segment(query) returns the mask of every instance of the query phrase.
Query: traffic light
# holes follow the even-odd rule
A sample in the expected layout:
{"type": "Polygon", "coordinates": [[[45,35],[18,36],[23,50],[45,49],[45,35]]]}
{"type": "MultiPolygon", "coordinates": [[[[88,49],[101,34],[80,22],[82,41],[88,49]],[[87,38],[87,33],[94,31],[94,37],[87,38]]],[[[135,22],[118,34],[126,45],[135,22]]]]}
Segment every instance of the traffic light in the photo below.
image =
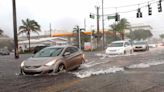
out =
{"type": "Polygon", "coordinates": [[[90,14],[89,16],[92,20],[93,19],[95,18],[94,14],[90,14]]]}
{"type": "Polygon", "coordinates": [[[158,12],[162,12],[162,3],[161,5],[162,0],[159,0],[158,5],[158,12]]]}
{"type": "Polygon", "coordinates": [[[142,13],[140,8],[138,8],[137,13],[137,18],[142,18],[142,13]]]}
{"type": "Polygon", "coordinates": [[[152,15],[152,6],[151,8],[150,4],[148,4],[148,15],[152,15]]]}
{"type": "Polygon", "coordinates": [[[120,20],[120,16],[117,12],[115,16],[115,21],[119,21],[120,20]]]}

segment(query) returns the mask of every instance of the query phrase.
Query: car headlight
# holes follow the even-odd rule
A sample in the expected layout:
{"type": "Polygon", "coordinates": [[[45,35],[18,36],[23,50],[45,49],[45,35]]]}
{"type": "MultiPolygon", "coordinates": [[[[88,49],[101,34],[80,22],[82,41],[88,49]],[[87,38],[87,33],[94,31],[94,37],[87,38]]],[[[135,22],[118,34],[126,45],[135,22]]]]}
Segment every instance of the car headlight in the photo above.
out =
{"type": "Polygon", "coordinates": [[[21,64],[21,67],[25,66],[24,65],[24,60],[21,64]]]}
{"type": "Polygon", "coordinates": [[[56,61],[51,61],[45,64],[47,66],[52,66],[55,62],[56,61]]]}

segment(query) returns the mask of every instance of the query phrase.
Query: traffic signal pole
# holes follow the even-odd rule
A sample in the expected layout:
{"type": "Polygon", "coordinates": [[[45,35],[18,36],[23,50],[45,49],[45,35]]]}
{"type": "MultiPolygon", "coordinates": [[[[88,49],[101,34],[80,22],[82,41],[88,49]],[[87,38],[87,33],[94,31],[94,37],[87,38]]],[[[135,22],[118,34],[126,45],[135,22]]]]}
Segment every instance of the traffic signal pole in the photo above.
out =
{"type": "Polygon", "coordinates": [[[104,38],[104,0],[102,0],[102,24],[103,36],[103,43],[102,50],[104,50],[105,43],[104,38]]]}
{"type": "Polygon", "coordinates": [[[12,6],[13,10],[13,22],[14,36],[14,41],[15,55],[15,59],[18,59],[19,57],[18,49],[18,45],[17,32],[17,25],[16,12],[16,4],[15,0],[12,0],[12,2],[13,8],[12,6]]]}
{"type": "Polygon", "coordinates": [[[99,10],[101,8],[97,7],[96,6],[97,14],[97,47],[99,51],[100,47],[100,36],[99,23],[99,17],[100,19],[99,10]]]}

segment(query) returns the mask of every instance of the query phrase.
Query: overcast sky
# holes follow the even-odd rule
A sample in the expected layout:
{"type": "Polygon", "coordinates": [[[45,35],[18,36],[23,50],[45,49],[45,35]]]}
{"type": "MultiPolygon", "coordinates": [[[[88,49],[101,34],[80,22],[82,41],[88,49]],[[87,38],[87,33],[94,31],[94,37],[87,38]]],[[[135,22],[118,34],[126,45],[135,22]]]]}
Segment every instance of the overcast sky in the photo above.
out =
{"type": "MultiPolygon", "coordinates": [[[[95,5],[96,6],[100,6],[101,8],[101,1],[103,0],[16,0],[17,8],[17,18],[18,26],[22,25],[21,24],[21,20],[24,19],[28,18],[36,20],[41,26],[42,30],[43,31],[49,30],[49,25],[51,22],[52,28],[52,29],[61,30],[71,31],[74,26],[76,25],[80,25],[80,27],[84,27],[84,19],[86,19],[87,30],[91,29],[91,25],[94,25],[94,28],[96,28],[96,20],[93,20],[89,18],[89,14],[92,13],[96,13],[95,5]]],[[[148,16],[147,11],[147,7],[140,9],[143,13],[143,18],[137,19],[136,16],[136,11],[131,12],[127,13],[120,13],[121,17],[122,18],[126,18],[132,24],[140,24],[151,25],[153,28],[153,32],[156,38],[158,34],[160,34],[164,33],[164,28],[163,24],[164,20],[164,10],[162,13],[158,13],[157,8],[157,3],[155,3],[150,6],[152,6],[153,14],[152,16],[148,16]]],[[[142,6],[147,5],[147,3],[143,4],[140,4],[146,2],[151,1],[149,0],[104,0],[104,5],[105,9],[104,10],[104,14],[112,14],[116,12],[121,12],[134,10],[142,6]],[[137,4],[134,6],[118,8],[110,8],[112,7],[116,7],[128,5],[134,5],[132,4],[137,4]]],[[[12,14],[12,0],[0,0],[0,28],[4,30],[6,34],[12,37],[13,37],[13,33],[12,14]]],[[[115,21],[113,20],[107,20],[105,15],[105,28],[109,28],[109,24],[110,25],[115,21]]],[[[150,0],[152,1],[156,1],[158,0],[150,0]]]]}

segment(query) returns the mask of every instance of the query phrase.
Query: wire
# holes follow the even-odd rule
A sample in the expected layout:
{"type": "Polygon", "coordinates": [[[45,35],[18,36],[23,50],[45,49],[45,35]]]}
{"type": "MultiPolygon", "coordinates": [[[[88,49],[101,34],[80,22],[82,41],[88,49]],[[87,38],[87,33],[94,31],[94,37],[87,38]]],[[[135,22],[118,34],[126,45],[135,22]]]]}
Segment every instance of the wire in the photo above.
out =
{"type": "MultiPolygon", "coordinates": [[[[138,8],[143,8],[148,7],[148,3],[149,5],[152,4],[159,2],[159,0],[158,1],[156,0],[152,0],[147,2],[146,2],[138,4],[129,5],[116,7],[108,7],[111,8],[115,8],[117,10],[118,8],[125,7],[134,6],[134,5],[139,7],[136,9],[125,11],[121,11],[123,12],[119,11],[120,12],[116,11],[118,13],[127,13],[137,11],[138,8]],[[140,4],[144,5],[143,6],[139,6],[140,4]],[[147,4],[145,5],[142,4],[147,4]],[[154,1],[154,2],[153,3],[153,1],[154,1]]],[[[112,13],[110,14],[104,14],[104,16],[115,16],[116,13],[112,13]]],[[[97,14],[92,14],[95,15],[97,14]]],[[[101,16],[103,15],[98,15],[101,16]]],[[[163,1],[164,1],[164,0],[161,0],[163,1]]]]}
{"type": "MultiPolygon", "coordinates": [[[[133,9],[134,10],[123,11],[122,12],[120,11],[116,13],[127,13],[137,11],[137,9],[133,9]]],[[[157,3],[159,1],[152,0],[151,3],[149,1],[149,4],[152,4],[157,3]],[[153,1],[155,2],[152,2],[153,1]]],[[[148,6],[149,5],[146,5],[142,6],[137,7],[139,8],[144,8],[148,6]]],[[[108,16],[116,14],[114,13],[110,14],[106,14],[103,16],[108,16]]],[[[139,4],[134,4],[137,5],[139,4]]],[[[163,1],[164,1],[164,0],[161,0],[163,1]]],[[[147,3],[148,3],[148,2],[147,1],[147,3]]]]}
{"type": "MultiPolygon", "coordinates": [[[[104,7],[104,9],[119,8],[122,8],[127,7],[136,6],[146,4],[149,2],[150,3],[154,1],[158,2],[155,0],[151,0],[146,2],[141,3],[128,5],[115,7],[104,7]]],[[[162,1],[163,1],[164,0],[162,0],[162,1]]]]}

